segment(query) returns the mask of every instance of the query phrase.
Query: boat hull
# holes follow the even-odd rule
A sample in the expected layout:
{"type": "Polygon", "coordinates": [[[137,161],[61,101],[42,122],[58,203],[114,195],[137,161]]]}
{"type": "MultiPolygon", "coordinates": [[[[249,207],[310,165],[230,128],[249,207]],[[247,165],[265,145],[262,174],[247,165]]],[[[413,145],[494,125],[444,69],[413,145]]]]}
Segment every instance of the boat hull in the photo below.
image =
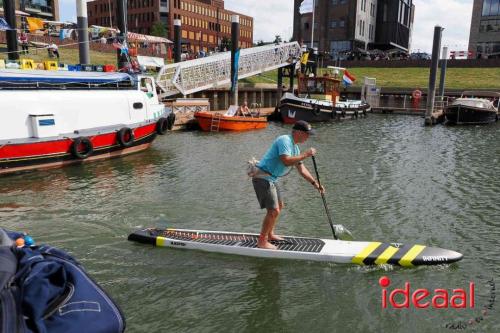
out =
{"type": "Polygon", "coordinates": [[[156,122],[140,125],[131,128],[134,137],[133,141],[124,146],[119,143],[117,130],[106,132],[97,132],[93,134],[83,136],[67,137],[59,137],[52,139],[19,141],[11,144],[7,143],[0,146],[0,174],[5,174],[31,170],[55,168],[68,165],[118,157],[145,150],[149,147],[157,135],[156,128],[156,122]],[[76,139],[80,137],[86,137],[91,141],[93,150],[91,154],[84,158],[75,156],[71,149],[76,139]]]}
{"type": "Polygon", "coordinates": [[[163,247],[167,247],[198,250],[255,257],[306,260],[340,263],[346,264],[373,265],[389,264],[407,267],[423,265],[433,265],[453,263],[462,259],[462,254],[449,250],[418,245],[409,245],[390,243],[350,241],[284,236],[284,241],[271,241],[277,246],[277,250],[261,249],[257,247],[258,234],[222,232],[177,229],[144,229],[136,231],[128,236],[128,240],[163,247]]]}
{"type": "Polygon", "coordinates": [[[486,110],[472,107],[468,106],[456,105],[451,105],[446,108],[445,112],[445,116],[448,124],[473,124],[471,125],[480,124],[486,124],[493,123],[498,121],[498,114],[496,110],[486,110]]]}
{"type": "Polygon", "coordinates": [[[211,112],[196,112],[194,115],[200,127],[204,131],[246,131],[251,130],[262,129],[266,128],[268,123],[266,117],[257,117],[227,116],[221,115],[211,112]]]}
{"type": "Polygon", "coordinates": [[[299,120],[303,120],[309,122],[323,122],[336,121],[346,119],[356,119],[364,116],[371,111],[370,105],[363,103],[358,106],[348,107],[334,107],[326,105],[323,102],[318,104],[309,102],[308,100],[301,100],[298,98],[285,98],[280,101],[279,110],[281,118],[284,123],[292,124],[299,120]]]}

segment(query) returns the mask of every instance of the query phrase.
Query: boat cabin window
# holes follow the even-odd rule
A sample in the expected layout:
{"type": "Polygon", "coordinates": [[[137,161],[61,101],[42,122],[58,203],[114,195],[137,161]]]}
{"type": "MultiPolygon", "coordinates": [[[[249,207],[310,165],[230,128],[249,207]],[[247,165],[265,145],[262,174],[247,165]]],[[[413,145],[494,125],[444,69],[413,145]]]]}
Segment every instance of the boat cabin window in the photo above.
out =
{"type": "Polygon", "coordinates": [[[141,91],[149,93],[153,93],[153,84],[151,78],[141,78],[140,85],[140,87],[141,91]]]}

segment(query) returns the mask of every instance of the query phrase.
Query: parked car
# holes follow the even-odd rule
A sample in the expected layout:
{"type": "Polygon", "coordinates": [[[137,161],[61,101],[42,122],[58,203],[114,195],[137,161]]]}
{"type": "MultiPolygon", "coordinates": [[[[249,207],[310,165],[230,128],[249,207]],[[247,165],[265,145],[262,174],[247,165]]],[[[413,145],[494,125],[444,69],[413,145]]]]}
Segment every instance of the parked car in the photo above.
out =
{"type": "Polygon", "coordinates": [[[413,60],[429,60],[431,59],[431,55],[427,53],[423,52],[415,52],[410,54],[410,59],[413,60]]]}

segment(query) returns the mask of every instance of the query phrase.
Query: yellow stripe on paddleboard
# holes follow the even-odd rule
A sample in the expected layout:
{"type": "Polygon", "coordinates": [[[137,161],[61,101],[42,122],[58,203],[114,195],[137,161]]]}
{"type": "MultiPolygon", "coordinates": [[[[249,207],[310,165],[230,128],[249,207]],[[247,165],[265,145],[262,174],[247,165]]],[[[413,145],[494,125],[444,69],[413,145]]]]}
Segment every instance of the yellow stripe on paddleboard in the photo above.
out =
{"type": "Polygon", "coordinates": [[[167,244],[167,238],[158,236],[157,238],[156,236],[156,246],[166,246],[167,244]]]}
{"type": "Polygon", "coordinates": [[[375,261],[375,264],[378,265],[386,264],[387,262],[399,249],[395,247],[391,246],[389,246],[384,252],[379,255],[375,261]]]}
{"type": "Polygon", "coordinates": [[[369,255],[378,247],[383,243],[377,242],[370,242],[363,250],[353,257],[352,262],[352,263],[356,264],[363,265],[363,260],[369,255]]]}
{"type": "Polygon", "coordinates": [[[421,245],[414,245],[401,259],[398,263],[402,266],[407,266],[405,267],[413,266],[411,262],[425,249],[425,246],[421,245]]]}

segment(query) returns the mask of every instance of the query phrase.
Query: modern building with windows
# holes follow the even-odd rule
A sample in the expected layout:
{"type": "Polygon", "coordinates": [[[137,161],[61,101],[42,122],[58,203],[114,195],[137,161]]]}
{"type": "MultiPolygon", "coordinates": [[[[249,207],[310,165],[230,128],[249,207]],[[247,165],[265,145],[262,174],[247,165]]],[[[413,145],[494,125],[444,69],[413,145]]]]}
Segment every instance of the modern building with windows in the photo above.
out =
{"type": "Polygon", "coordinates": [[[318,52],[327,52],[334,57],[338,54],[346,51],[350,51],[378,49],[383,50],[396,49],[409,53],[411,42],[411,36],[415,8],[411,0],[315,0],[314,27],[312,22],[313,18],[313,13],[300,14],[299,9],[302,0],[294,0],[294,16],[293,39],[311,47],[311,35],[314,38],[312,45],[318,48],[318,52]]]}
{"type": "Polygon", "coordinates": [[[472,16],[468,50],[472,53],[473,57],[480,58],[500,58],[500,0],[474,0],[472,16]]]}
{"type": "MultiPolygon", "coordinates": [[[[31,17],[35,17],[51,21],[59,21],[59,0],[15,0],[15,6],[16,10],[19,10],[27,14],[31,17]]],[[[0,16],[3,16],[3,0],[0,0],[0,16]]]]}
{"type": "MultiPolygon", "coordinates": [[[[186,47],[194,52],[202,50],[207,51],[213,50],[222,46],[224,42],[231,39],[231,18],[234,14],[239,15],[240,29],[239,43],[241,48],[247,48],[253,46],[253,18],[248,16],[225,9],[223,0],[130,0],[127,1],[128,9],[127,26],[129,31],[145,34],[151,34],[153,26],[161,22],[164,26],[167,33],[166,37],[173,40],[174,36],[174,29],[173,24],[175,19],[181,19],[182,42],[186,47]]],[[[116,0],[95,0],[87,3],[89,25],[96,25],[110,27],[116,27],[116,0]]]]}

